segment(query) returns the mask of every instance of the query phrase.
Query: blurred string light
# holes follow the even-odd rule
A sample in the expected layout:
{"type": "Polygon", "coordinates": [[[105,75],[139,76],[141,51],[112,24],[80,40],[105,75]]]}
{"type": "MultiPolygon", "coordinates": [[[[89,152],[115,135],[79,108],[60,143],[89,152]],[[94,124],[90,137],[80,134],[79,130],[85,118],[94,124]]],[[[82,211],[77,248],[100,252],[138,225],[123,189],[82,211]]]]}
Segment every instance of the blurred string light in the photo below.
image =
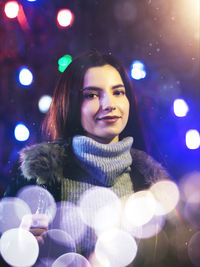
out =
{"type": "Polygon", "coordinates": [[[58,62],[58,69],[60,72],[64,72],[64,71],[67,67],[72,61],[72,57],[69,55],[65,55],[59,59],[58,62]]]}
{"type": "Polygon", "coordinates": [[[26,0],[29,2],[36,2],[38,0],[26,0]]]}
{"type": "Polygon", "coordinates": [[[57,22],[58,26],[64,28],[69,26],[72,25],[74,17],[73,13],[68,9],[62,9],[58,11],[57,16],[57,22]]]}
{"type": "Polygon", "coordinates": [[[145,66],[143,62],[138,60],[137,60],[133,61],[133,62],[131,66],[131,77],[136,80],[138,80],[142,79],[146,77],[146,73],[145,66]]]}
{"type": "Polygon", "coordinates": [[[19,4],[15,1],[10,1],[6,3],[4,9],[4,11],[7,17],[11,19],[16,18],[18,16],[19,8],[19,4]]]}
{"type": "Polygon", "coordinates": [[[190,149],[198,149],[200,146],[200,136],[199,132],[195,129],[192,129],[186,132],[186,138],[185,136],[186,142],[186,146],[190,149]]]}
{"type": "Polygon", "coordinates": [[[28,140],[29,136],[30,135],[29,130],[25,125],[26,124],[20,123],[19,123],[15,126],[14,133],[15,139],[18,141],[24,141],[28,140]]]}
{"type": "Polygon", "coordinates": [[[173,107],[174,113],[177,117],[185,117],[187,114],[189,110],[189,108],[187,104],[184,99],[175,99],[173,103],[173,107]]]}
{"type": "Polygon", "coordinates": [[[30,30],[30,27],[26,16],[22,5],[19,5],[19,10],[17,18],[20,25],[23,30],[26,31],[30,30]]]}
{"type": "Polygon", "coordinates": [[[19,72],[19,76],[18,78],[21,85],[26,86],[32,85],[31,84],[33,81],[33,75],[31,71],[26,67],[22,67],[19,72]]]}
{"type": "Polygon", "coordinates": [[[45,113],[49,110],[50,104],[51,106],[52,97],[48,95],[44,95],[39,99],[38,104],[38,106],[41,113],[45,113]]]}

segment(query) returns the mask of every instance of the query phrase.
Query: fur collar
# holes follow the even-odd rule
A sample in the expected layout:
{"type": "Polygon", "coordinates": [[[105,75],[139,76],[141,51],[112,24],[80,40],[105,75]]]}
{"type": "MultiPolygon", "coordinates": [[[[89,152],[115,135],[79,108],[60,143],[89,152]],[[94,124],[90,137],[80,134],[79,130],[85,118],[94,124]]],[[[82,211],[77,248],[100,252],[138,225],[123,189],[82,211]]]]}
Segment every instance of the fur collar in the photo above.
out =
{"type": "MultiPolygon", "coordinates": [[[[71,152],[71,147],[70,142],[62,141],[57,142],[51,142],[38,144],[24,148],[20,153],[21,169],[23,176],[28,180],[35,178],[38,184],[44,184],[51,185],[56,182],[60,182],[63,177],[64,169],[73,169],[74,163],[71,152]],[[64,168],[66,166],[69,168],[64,168]]],[[[133,161],[131,166],[133,178],[133,182],[136,186],[138,184],[140,188],[148,187],[153,183],[160,180],[166,179],[170,179],[168,172],[156,161],[150,156],[144,152],[140,150],[135,149],[131,149],[131,153],[133,161]]]]}
{"type": "Polygon", "coordinates": [[[38,144],[24,148],[20,153],[20,158],[21,166],[20,166],[23,176],[28,180],[33,179],[31,178],[36,178],[38,184],[51,184],[56,181],[60,181],[63,175],[63,164],[68,162],[69,158],[67,151],[69,144],[62,142],[55,142],[51,143],[51,142],[38,144]]]}

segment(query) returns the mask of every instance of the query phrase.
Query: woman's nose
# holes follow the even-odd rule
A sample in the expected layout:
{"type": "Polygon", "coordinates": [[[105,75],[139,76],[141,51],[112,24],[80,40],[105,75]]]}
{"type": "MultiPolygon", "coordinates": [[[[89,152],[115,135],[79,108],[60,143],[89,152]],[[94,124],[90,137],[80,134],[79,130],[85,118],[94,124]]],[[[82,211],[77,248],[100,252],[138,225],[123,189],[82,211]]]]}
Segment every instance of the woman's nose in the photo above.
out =
{"type": "Polygon", "coordinates": [[[101,105],[103,110],[112,110],[116,109],[114,101],[112,97],[113,96],[107,95],[106,95],[102,98],[101,105]]]}

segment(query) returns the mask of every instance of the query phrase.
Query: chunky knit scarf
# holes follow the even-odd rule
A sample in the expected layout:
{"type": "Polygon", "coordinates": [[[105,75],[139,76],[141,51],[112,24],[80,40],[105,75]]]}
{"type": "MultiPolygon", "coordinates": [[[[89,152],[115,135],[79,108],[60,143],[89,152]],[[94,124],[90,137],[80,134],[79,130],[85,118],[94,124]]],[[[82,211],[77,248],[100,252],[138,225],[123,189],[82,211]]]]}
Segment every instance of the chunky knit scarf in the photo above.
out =
{"type": "Polygon", "coordinates": [[[105,144],[99,143],[89,137],[77,135],[73,137],[72,143],[73,151],[77,158],[79,163],[83,169],[87,171],[91,176],[103,185],[108,187],[113,186],[119,176],[120,177],[123,173],[130,171],[130,166],[132,162],[132,158],[130,152],[131,147],[133,142],[133,138],[131,137],[124,138],[123,140],[118,142],[109,144],[105,144]]]}

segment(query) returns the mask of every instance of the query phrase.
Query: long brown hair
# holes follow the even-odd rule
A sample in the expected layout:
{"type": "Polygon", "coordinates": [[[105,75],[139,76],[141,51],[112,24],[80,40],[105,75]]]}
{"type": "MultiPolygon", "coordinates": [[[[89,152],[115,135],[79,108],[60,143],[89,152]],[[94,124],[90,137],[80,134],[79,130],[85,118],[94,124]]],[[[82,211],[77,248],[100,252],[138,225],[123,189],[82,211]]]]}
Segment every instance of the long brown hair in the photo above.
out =
{"type": "Polygon", "coordinates": [[[82,94],[81,90],[83,85],[84,76],[87,70],[92,67],[101,66],[108,64],[114,67],[120,74],[126,90],[126,94],[130,104],[130,112],[128,122],[120,137],[121,138],[128,136],[134,136],[134,147],[136,147],[145,150],[145,144],[143,136],[141,124],[140,122],[135,94],[128,76],[122,64],[114,57],[110,55],[104,55],[95,50],[91,50],[74,59],[62,74],[58,82],[54,92],[51,105],[43,123],[42,128],[46,135],[48,140],[67,139],[79,134],[85,134],[81,125],[81,110],[82,94]]]}

